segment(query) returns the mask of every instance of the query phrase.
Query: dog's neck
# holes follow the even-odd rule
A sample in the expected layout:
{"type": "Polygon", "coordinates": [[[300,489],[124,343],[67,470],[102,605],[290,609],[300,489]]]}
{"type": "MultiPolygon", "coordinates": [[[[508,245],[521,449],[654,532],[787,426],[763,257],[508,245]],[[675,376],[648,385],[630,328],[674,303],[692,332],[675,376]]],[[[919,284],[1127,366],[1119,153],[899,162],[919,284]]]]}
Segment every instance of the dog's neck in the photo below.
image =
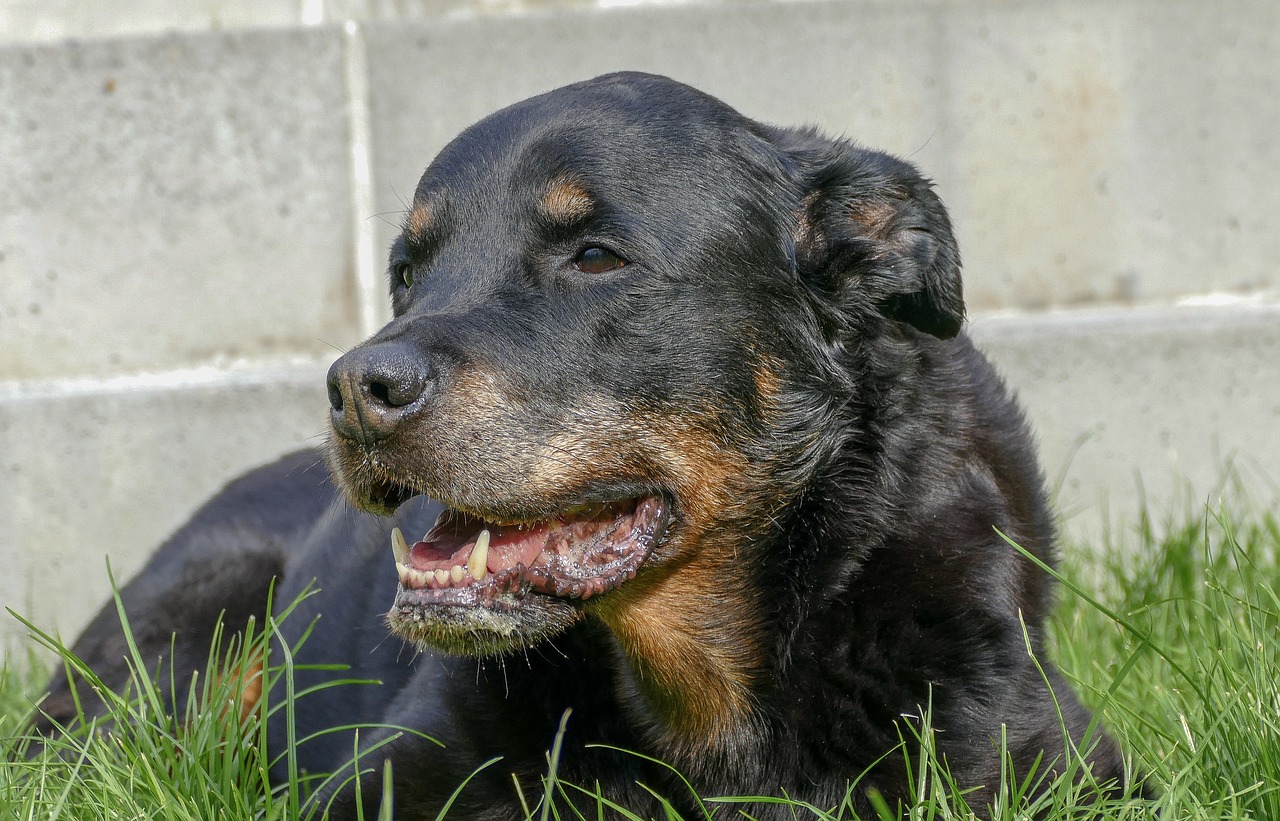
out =
{"type": "Polygon", "coordinates": [[[608,597],[594,613],[612,632],[618,652],[620,694],[641,734],[671,763],[720,754],[732,755],[746,745],[759,744],[761,723],[754,691],[766,673],[766,658],[771,649],[763,641],[761,618],[741,569],[722,566],[730,563],[720,551],[705,551],[653,578],[634,580],[625,603],[608,597]],[[717,586],[710,589],[705,580],[715,578],[717,586]]]}

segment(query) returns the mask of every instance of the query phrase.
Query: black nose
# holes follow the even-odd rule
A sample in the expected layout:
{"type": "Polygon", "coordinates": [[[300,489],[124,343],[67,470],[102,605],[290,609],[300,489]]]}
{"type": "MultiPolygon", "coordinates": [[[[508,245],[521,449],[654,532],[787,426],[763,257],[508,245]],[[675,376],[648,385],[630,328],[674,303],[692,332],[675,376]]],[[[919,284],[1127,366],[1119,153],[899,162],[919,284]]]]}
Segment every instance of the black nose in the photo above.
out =
{"type": "Polygon", "coordinates": [[[398,344],[376,344],[354,349],[341,357],[329,369],[327,381],[333,427],[341,436],[368,445],[387,438],[422,405],[434,381],[434,371],[425,360],[398,344]]]}

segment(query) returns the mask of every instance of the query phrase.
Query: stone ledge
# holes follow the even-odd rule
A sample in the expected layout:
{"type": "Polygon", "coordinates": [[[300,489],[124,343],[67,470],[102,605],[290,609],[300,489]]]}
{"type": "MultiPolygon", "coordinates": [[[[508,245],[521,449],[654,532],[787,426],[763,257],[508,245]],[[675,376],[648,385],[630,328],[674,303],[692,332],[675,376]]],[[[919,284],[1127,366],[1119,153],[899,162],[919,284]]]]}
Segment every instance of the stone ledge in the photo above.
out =
{"type": "Polygon", "coordinates": [[[358,341],[349,138],[343,36],[337,29],[182,36],[0,49],[0,220],[0,379],[58,378],[187,367],[235,356],[313,355],[358,341]]]}

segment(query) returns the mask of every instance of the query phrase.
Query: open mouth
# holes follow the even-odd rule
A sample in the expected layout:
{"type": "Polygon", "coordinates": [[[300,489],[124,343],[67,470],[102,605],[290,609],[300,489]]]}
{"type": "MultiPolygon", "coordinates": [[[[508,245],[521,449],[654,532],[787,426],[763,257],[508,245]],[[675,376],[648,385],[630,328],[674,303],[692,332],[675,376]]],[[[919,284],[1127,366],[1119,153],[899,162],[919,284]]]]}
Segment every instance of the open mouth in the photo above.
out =
{"type": "Polygon", "coordinates": [[[400,585],[396,608],[439,605],[493,607],[504,603],[513,605],[530,591],[567,599],[587,599],[614,588],[633,577],[650,552],[665,520],[666,506],[660,497],[648,496],[611,502],[580,505],[544,520],[518,523],[499,523],[453,509],[446,509],[423,538],[410,546],[397,528],[391,535],[400,585]]]}

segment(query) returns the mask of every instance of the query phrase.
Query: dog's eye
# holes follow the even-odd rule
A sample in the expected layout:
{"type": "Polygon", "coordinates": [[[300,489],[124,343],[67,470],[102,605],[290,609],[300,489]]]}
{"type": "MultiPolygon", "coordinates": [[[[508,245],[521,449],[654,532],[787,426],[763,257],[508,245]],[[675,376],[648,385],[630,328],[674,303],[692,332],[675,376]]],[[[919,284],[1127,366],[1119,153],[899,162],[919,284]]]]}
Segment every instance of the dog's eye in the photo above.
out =
{"type": "Polygon", "coordinates": [[[407,288],[411,288],[414,282],[414,278],[412,266],[407,263],[397,263],[394,268],[394,277],[396,282],[407,288]]]}
{"type": "Polygon", "coordinates": [[[624,267],[627,263],[626,261],[608,249],[597,246],[590,246],[583,250],[574,261],[575,268],[582,273],[591,274],[598,274],[624,267]]]}

